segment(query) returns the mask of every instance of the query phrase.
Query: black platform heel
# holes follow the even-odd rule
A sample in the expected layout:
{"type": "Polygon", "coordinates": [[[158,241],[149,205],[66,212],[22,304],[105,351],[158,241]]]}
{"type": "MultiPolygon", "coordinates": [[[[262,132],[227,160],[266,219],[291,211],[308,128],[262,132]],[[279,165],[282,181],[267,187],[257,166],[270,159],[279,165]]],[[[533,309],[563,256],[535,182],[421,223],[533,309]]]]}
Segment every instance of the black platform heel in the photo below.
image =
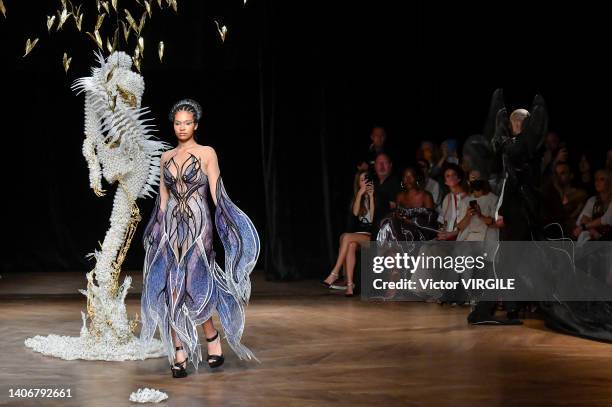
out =
{"type": "MultiPolygon", "coordinates": [[[[221,366],[224,362],[224,359],[223,354],[219,355],[210,355],[210,353],[207,357],[207,362],[208,360],[209,367],[214,368],[221,366]]],[[[213,342],[217,340],[220,340],[218,331],[216,331],[216,333],[214,337],[210,338],[206,338],[207,343],[208,342],[213,342]]]]}
{"type": "MultiPolygon", "coordinates": [[[[186,370],[188,359],[189,358],[185,358],[184,360],[180,362],[174,363],[174,365],[170,367],[171,369],[173,378],[183,378],[187,376],[187,372],[186,370]]],[[[175,347],[175,351],[183,350],[183,346],[175,347]]]]}

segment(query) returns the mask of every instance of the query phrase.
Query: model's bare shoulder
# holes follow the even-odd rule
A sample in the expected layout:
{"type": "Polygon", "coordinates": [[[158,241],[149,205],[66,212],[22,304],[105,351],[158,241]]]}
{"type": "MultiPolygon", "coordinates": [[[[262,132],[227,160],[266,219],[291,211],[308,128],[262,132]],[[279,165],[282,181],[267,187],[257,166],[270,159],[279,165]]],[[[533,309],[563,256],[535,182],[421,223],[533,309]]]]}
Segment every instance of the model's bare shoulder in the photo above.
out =
{"type": "Polygon", "coordinates": [[[209,146],[202,146],[200,147],[199,147],[198,151],[204,162],[207,163],[211,161],[217,161],[217,157],[216,152],[213,147],[209,146]]]}
{"type": "Polygon", "coordinates": [[[174,153],[174,149],[175,151],[174,147],[173,149],[167,150],[162,153],[161,158],[161,162],[164,162],[168,160],[174,153]]]}

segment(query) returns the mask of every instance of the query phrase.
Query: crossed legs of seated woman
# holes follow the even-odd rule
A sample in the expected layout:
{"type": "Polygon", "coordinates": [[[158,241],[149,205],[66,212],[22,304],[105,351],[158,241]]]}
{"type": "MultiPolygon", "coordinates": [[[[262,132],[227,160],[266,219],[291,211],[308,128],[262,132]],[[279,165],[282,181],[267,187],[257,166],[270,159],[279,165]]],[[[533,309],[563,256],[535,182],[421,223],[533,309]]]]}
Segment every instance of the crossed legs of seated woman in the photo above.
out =
{"type": "Polygon", "coordinates": [[[343,233],[340,238],[340,247],[336,263],[332,270],[325,280],[321,283],[329,288],[339,277],[339,271],[344,265],[344,270],[346,281],[346,288],[345,295],[352,296],[354,287],[353,279],[356,262],[357,251],[362,243],[370,241],[370,235],[366,233],[343,233]]]}

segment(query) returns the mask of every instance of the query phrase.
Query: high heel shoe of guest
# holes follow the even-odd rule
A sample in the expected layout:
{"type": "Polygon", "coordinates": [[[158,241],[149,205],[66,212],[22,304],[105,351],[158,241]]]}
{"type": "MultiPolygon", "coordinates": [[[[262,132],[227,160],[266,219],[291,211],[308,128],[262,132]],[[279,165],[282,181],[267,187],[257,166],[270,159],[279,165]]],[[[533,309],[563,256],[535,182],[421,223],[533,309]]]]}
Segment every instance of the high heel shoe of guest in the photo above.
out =
{"type": "MultiPolygon", "coordinates": [[[[355,288],[355,284],[353,283],[348,283],[347,281],[347,288],[350,287],[351,289],[351,290],[355,288]]],[[[345,297],[353,297],[354,295],[354,293],[352,292],[350,293],[345,293],[345,297]]]]}
{"type": "Polygon", "coordinates": [[[331,288],[331,287],[334,283],[339,278],[339,274],[336,272],[331,272],[330,275],[334,277],[334,279],[331,283],[327,283],[325,280],[321,281],[321,285],[322,285],[327,288],[331,288]]]}

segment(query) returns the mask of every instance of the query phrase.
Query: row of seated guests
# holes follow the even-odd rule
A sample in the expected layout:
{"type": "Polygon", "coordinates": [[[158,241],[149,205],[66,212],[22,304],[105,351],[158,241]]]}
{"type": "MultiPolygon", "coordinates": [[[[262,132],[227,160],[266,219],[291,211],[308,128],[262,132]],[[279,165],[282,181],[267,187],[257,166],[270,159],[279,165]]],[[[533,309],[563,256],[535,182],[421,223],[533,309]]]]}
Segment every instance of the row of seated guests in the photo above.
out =
{"type": "Polygon", "coordinates": [[[446,164],[443,173],[446,186],[450,191],[443,199],[440,206],[436,205],[433,194],[427,190],[428,180],[421,167],[410,167],[403,170],[400,183],[392,173],[392,162],[389,156],[384,153],[378,153],[374,163],[374,177],[365,169],[359,170],[355,177],[353,198],[351,203],[352,221],[348,231],[341,235],[338,255],[335,264],[330,273],[322,283],[326,287],[345,289],[345,296],[352,296],[354,288],[354,274],[358,251],[362,243],[376,239],[381,225],[391,214],[394,219],[395,233],[402,236],[399,240],[406,240],[406,234],[411,234],[413,240],[474,240],[497,239],[497,234],[488,230],[495,227],[494,216],[497,198],[490,190],[487,181],[479,179],[480,175],[476,170],[470,174],[471,190],[467,185],[462,169],[454,163],[446,164]],[[345,284],[334,283],[339,280],[341,268],[345,273],[345,284]],[[415,225],[417,219],[421,221],[421,225],[415,225]]]}
{"type": "MultiPolygon", "coordinates": [[[[377,126],[372,129],[367,157],[359,162],[352,203],[353,221],[347,233],[343,233],[340,239],[340,248],[337,260],[330,274],[323,282],[324,286],[346,289],[346,296],[353,296],[353,279],[358,249],[363,241],[376,240],[382,220],[399,211],[404,219],[408,208],[423,208],[436,209],[439,231],[432,237],[439,240],[499,240],[499,228],[504,227],[503,216],[498,216],[498,196],[503,179],[499,174],[482,174],[469,168],[469,160],[463,160],[457,151],[457,143],[451,139],[444,141],[439,150],[432,142],[424,141],[417,151],[417,167],[405,169],[401,174],[401,181],[393,173],[393,164],[389,155],[385,154],[387,136],[384,128],[377,126]],[[337,282],[342,268],[345,272],[345,286],[337,282]],[[465,179],[464,170],[470,175],[465,179]]],[[[612,195],[610,185],[612,180],[609,169],[595,172],[594,188],[598,195],[586,201],[585,188],[576,187],[568,160],[570,152],[555,133],[551,133],[546,140],[542,164],[543,189],[542,194],[544,212],[542,222],[560,224],[564,237],[571,233],[575,238],[588,239],[606,238],[611,229],[601,225],[602,213],[609,213],[612,195]]],[[[588,162],[583,154],[580,165],[580,184],[587,187],[591,181],[588,162]]],[[[612,149],[607,154],[606,167],[612,169],[612,149]]]]}

